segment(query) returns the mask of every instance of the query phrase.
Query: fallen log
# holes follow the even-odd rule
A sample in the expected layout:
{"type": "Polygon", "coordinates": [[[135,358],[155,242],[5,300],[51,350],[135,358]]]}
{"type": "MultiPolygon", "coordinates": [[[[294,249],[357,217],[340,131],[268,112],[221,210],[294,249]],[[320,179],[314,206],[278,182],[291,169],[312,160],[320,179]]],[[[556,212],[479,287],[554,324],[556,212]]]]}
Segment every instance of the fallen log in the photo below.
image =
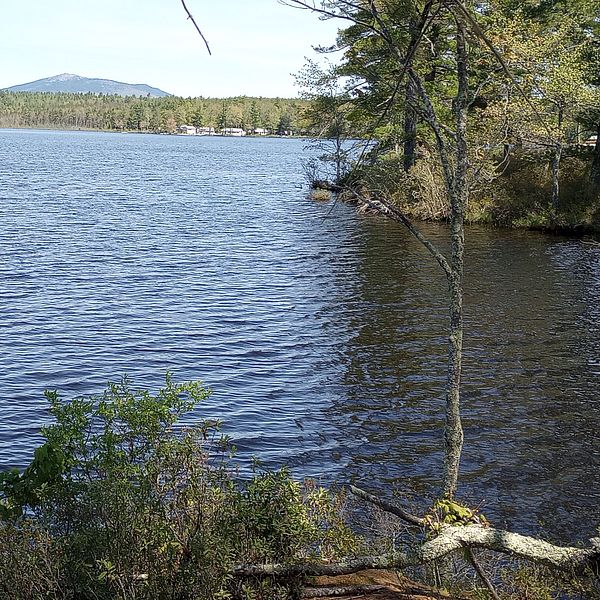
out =
{"type": "Polygon", "coordinates": [[[233,570],[235,576],[247,576],[344,575],[367,569],[399,569],[432,563],[455,551],[467,548],[476,548],[490,550],[536,563],[558,570],[579,573],[588,571],[596,577],[600,575],[600,539],[593,538],[591,547],[583,548],[557,546],[539,539],[503,530],[475,525],[443,527],[439,534],[413,550],[382,555],[357,557],[334,563],[261,564],[239,565],[233,570]]]}

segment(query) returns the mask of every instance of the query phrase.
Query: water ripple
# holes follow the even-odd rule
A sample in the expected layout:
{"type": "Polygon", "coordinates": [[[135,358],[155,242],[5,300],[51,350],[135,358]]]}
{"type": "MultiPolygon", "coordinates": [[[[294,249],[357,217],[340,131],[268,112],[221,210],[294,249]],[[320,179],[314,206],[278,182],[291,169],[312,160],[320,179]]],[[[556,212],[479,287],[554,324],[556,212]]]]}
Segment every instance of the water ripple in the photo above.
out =
{"type": "MultiPolygon", "coordinates": [[[[157,389],[168,368],[180,379],[203,379],[214,394],[190,419],[218,415],[235,439],[243,465],[255,454],[267,465],[292,464],[297,474],[314,476],[326,482],[354,480],[382,486],[389,482],[418,494],[433,495],[439,487],[446,347],[446,283],[426,253],[400,227],[381,219],[357,216],[351,207],[320,205],[307,200],[303,191],[300,140],[196,138],[0,130],[0,411],[0,468],[28,463],[47,413],[42,390],[57,388],[66,396],[101,392],[105,383],[127,373],[137,384],[157,389]]],[[[540,235],[472,228],[468,233],[464,391],[465,448],[461,489],[468,498],[486,502],[486,514],[525,530],[548,513],[561,516],[545,524],[553,535],[580,537],[580,529],[599,520],[600,490],[600,254],[596,247],[540,235]]],[[[443,227],[425,226],[427,234],[444,249],[448,235],[443,227]]]]}

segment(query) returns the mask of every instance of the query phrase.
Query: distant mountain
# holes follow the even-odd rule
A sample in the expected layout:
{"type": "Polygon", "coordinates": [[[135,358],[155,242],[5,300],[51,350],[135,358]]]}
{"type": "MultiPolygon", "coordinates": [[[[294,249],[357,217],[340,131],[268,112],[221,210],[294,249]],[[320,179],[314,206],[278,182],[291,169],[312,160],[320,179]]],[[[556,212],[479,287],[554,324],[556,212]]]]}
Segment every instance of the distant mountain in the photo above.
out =
{"type": "Polygon", "coordinates": [[[126,96],[140,96],[163,97],[172,95],[159,89],[143,84],[130,84],[107,79],[88,78],[72,74],[62,74],[7,88],[6,91],[14,92],[87,93],[126,96]]]}

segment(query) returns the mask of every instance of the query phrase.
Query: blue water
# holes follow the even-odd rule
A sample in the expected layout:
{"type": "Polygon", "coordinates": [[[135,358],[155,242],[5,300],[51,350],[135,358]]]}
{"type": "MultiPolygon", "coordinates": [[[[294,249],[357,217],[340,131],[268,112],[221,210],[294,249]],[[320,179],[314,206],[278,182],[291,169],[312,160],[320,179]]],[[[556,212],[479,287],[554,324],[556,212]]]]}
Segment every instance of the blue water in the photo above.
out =
{"type": "MultiPolygon", "coordinates": [[[[445,281],[427,254],[401,227],[377,217],[357,215],[351,206],[307,200],[301,163],[304,145],[301,140],[209,138],[76,132],[0,130],[0,467],[26,466],[39,439],[38,428],[48,419],[43,389],[58,389],[65,397],[101,392],[107,382],[128,373],[135,385],[157,389],[170,369],[177,379],[202,379],[214,394],[191,419],[219,416],[236,442],[242,469],[254,455],[270,466],[289,463],[298,476],[311,475],[326,483],[352,481],[370,487],[430,496],[439,489],[446,345],[445,281]]],[[[539,522],[553,536],[572,539],[591,533],[600,516],[600,249],[595,245],[537,234],[473,228],[468,231],[464,392],[465,444],[461,490],[471,502],[484,502],[484,511],[501,524],[528,531],[539,522]]],[[[447,233],[443,226],[424,226],[429,237],[445,248],[447,233]]]]}

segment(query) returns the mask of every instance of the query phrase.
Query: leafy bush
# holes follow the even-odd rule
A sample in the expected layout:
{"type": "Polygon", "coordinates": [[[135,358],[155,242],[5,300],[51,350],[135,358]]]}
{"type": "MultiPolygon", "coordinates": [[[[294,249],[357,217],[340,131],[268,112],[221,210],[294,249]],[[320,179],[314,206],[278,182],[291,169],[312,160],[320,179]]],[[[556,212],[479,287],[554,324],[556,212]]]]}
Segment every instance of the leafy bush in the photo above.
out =
{"type": "Polygon", "coordinates": [[[165,386],[155,396],[144,390],[133,390],[127,380],[110,385],[102,396],[62,401],[56,392],[46,392],[55,423],[41,430],[46,442],[36,450],[32,463],[22,473],[14,470],[0,475],[0,548],[0,598],[128,598],[213,599],[234,597],[288,597],[298,581],[282,586],[269,581],[255,582],[234,581],[232,565],[253,562],[285,562],[325,557],[356,550],[358,542],[340,519],[340,500],[312,484],[300,485],[284,470],[273,472],[256,470],[250,480],[242,484],[234,478],[231,441],[220,432],[220,422],[205,420],[190,429],[179,426],[177,421],[208,395],[198,383],[175,384],[168,375],[165,386]]]}

